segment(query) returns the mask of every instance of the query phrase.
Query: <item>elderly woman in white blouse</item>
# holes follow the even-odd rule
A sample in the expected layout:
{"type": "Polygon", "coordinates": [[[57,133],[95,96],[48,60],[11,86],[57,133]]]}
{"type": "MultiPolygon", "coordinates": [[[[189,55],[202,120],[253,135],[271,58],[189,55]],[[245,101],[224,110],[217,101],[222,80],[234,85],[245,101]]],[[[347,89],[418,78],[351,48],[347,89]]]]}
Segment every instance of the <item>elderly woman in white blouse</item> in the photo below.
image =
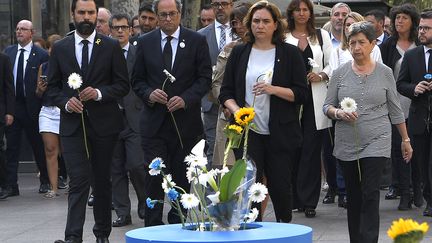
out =
{"type": "Polygon", "coordinates": [[[333,123],[321,111],[327,91],[327,82],[328,78],[323,69],[327,67],[332,46],[329,34],[324,30],[315,28],[313,6],[311,0],[292,0],[287,9],[288,23],[288,32],[286,36],[286,42],[300,48],[307,71],[307,77],[310,99],[304,105],[301,119],[302,129],[304,139],[299,159],[293,169],[293,179],[295,198],[293,207],[304,211],[306,217],[314,217],[316,213],[315,209],[319,201],[321,182],[321,159],[322,137],[327,135],[326,128],[331,127],[333,123]]]}

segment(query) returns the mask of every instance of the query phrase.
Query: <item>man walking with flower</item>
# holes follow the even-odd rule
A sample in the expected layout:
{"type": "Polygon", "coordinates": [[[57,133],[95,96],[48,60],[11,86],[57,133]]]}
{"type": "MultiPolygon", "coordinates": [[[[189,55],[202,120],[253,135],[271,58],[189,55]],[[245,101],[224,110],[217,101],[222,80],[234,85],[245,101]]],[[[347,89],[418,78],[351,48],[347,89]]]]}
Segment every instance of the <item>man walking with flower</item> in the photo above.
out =
{"type": "MultiPolygon", "coordinates": [[[[138,97],[143,100],[144,104],[141,120],[141,126],[142,144],[146,163],[149,164],[156,157],[160,157],[165,161],[167,174],[172,174],[172,179],[181,187],[185,189],[190,187],[186,177],[186,165],[183,160],[198,140],[203,131],[200,108],[200,100],[209,89],[211,80],[211,68],[209,50],[204,36],[180,26],[182,5],[180,0],[157,0],[152,3],[157,16],[160,28],[150,32],[138,39],[136,60],[132,77],[133,88],[138,97]]],[[[145,182],[145,197],[162,199],[165,193],[160,187],[162,180],[162,176],[147,176],[145,182]]],[[[157,203],[152,210],[145,210],[145,225],[150,226],[163,224],[162,219],[163,205],[157,203]]],[[[181,223],[177,211],[172,209],[168,214],[168,223],[181,223]]]]}
{"type": "Polygon", "coordinates": [[[61,110],[60,135],[67,170],[70,176],[70,188],[68,198],[68,214],[65,233],[65,241],[59,240],[55,242],[81,243],[85,218],[86,205],[90,186],[89,179],[94,176],[94,212],[95,224],[93,228],[97,243],[107,243],[111,230],[111,168],[112,154],[119,133],[123,128],[122,116],[118,106],[117,100],[126,95],[129,90],[128,74],[126,62],[118,42],[103,35],[97,34],[95,30],[97,11],[96,1],[88,0],[73,0],[71,10],[76,30],[74,34],[66,37],[54,45],[49,63],[48,88],[47,93],[61,110]]]}

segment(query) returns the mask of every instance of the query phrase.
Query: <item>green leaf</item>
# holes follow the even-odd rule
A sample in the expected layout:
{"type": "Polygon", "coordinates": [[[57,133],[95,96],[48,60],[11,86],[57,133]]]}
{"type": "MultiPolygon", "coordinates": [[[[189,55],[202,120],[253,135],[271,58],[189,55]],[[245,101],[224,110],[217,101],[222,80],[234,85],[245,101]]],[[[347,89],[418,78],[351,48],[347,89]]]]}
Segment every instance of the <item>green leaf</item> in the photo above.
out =
{"type": "Polygon", "coordinates": [[[220,202],[225,202],[230,200],[239,186],[246,172],[246,162],[242,159],[241,159],[236,161],[236,162],[229,172],[224,175],[221,180],[220,185],[220,194],[219,196],[220,202]]]}

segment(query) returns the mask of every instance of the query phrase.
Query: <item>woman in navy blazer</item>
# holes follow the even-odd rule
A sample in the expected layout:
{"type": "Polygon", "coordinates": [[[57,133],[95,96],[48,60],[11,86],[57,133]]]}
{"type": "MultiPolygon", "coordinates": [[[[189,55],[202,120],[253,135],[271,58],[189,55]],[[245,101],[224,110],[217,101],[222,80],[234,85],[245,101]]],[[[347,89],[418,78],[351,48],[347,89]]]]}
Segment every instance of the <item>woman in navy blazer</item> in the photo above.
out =
{"type": "Polygon", "coordinates": [[[266,1],[261,1],[253,4],[246,17],[246,25],[248,30],[247,43],[235,46],[227,62],[224,79],[219,98],[220,102],[233,114],[238,111],[240,107],[249,106],[254,106],[256,114],[254,121],[257,128],[251,131],[249,137],[249,146],[248,155],[255,161],[257,168],[257,181],[262,182],[264,172],[267,176],[267,184],[274,208],[277,221],[290,222],[292,218],[292,201],[291,166],[301,143],[302,137],[300,129],[298,108],[307,98],[306,71],[299,50],[294,46],[284,43],[284,25],[281,19],[280,10],[273,4],[266,1]],[[264,73],[272,73],[272,78],[261,81],[260,77],[264,73]]]}

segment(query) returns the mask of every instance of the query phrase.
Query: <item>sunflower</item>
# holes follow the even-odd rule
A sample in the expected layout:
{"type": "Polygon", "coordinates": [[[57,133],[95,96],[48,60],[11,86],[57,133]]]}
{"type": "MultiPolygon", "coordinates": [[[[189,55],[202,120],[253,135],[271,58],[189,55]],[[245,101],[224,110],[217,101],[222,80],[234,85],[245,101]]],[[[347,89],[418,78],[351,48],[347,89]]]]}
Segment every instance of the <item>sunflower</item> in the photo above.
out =
{"type": "Polygon", "coordinates": [[[421,233],[420,235],[421,239],[425,233],[428,231],[429,227],[427,223],[418,224],[417,222],[412,220],[413,219],[407,219],[405,220],[401,218],[397,221],[393,221],[392,225],[388,231],[387,232],[388,236],[396,242],[397,242],[398,238],[406,238],[406,236],[412,236],[417,238],[417,233],[421,233]]]}
{"type": "Polygon", "coordinates": [[[238,134],[241,134],[243,130],[244,129],[240,126],[236,125],[229,125],[228,128],[229,131],[232,131],[238,134]]]}
{"type": "Polygon", "coordinates": [[[244,108],[240,108],[235,114],[235,120],[239,125],[244,126],[249,125],[250,123],[253,119],[255,115],[254,108],[252,107],[242,107],[244,108]]]}

